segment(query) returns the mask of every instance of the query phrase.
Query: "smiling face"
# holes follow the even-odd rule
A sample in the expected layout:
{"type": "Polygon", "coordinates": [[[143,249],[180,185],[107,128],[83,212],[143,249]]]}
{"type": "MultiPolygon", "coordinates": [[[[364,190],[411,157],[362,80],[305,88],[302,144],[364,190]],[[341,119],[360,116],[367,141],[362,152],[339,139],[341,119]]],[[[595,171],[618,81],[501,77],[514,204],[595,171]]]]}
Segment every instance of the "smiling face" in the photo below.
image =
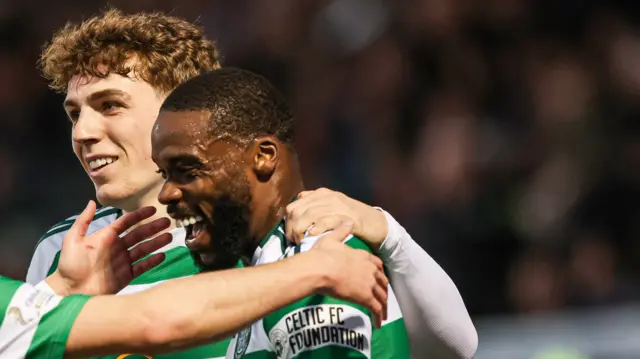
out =
{"type": "Polygon", "coordinates": [[[152,134],[153,159],[166,180],[158,198],[161,203],[167,205],[167,213],[177,220],[179,226],[184,226],[187,232],[186,245],[192,252],[195,260],[202,270],[210,270],[233,267],[242,254],[252,252],[255,244],[249,233],[251,214],[252,190],[252,181],[249,176],[251,170],[248,164],[250,160],[246,147],[225,139],[211,138],[209,130],[209,112],[203,111],[174,112],[162,111],[159,116],[152,134]]]}
{"type": "Polygon", "coordinates": [[[223,68],[195,77],[178,86],[166,99],[152,132],[152,157],[166,180],[158,198],[161,203],[167,205],[167,212],[187,228],[187,246],[193,251],[197,262],[205,270],[234,266],[239,258],[250,261],[258,244],[281,220],[287,204],[303,188],[295,154],[291,146],[293,138],[293,118],[284,98],[266,79],[245,70],[230,68],[223,68]]]}
{"type": "Polygon", "coordinates": [[[69,83],[64,108],[72,124],[72,146],[75,154],[94,184],[98,201],[104,205],[109,205],[128,210],[149,193],[156,191],[162,185],[162,178],[155,171],[156,167],[151,158],[151,144],[148,140],[163,99],[149,83],[131,76],[127,77],[111,73],[107,78],[74,76],[69,83]]]}

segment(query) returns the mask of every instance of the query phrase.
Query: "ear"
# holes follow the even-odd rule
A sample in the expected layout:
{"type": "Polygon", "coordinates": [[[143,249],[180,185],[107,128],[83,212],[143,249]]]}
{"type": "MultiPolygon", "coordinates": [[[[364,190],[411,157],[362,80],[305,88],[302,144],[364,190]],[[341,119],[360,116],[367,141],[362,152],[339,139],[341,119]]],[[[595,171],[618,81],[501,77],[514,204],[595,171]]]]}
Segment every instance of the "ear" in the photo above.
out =
{"type": "Polygon", "coordinates": [[[281,147],[281,143],[275,138],[271,136],[266,137],[261,137],[256,139],[252,147],[252,159],[254,172],[260,181],[265,181],[269,180],[276,170],[279,160],[281,147]]]}

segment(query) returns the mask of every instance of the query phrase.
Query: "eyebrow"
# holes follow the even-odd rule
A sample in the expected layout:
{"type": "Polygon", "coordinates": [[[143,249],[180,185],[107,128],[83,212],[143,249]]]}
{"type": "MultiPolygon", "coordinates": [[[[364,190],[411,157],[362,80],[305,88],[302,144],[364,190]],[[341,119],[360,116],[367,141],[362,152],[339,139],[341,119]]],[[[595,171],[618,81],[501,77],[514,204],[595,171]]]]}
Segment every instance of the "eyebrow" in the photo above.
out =
{"type": "Polygon", "coordinates": [[[199,158],[191,154],[180,154],[178,155],[170,158],[168,162],[170,166],[191,166],[195,165],[197,166],[202,165],[202,163],[199,158]]]}
{"type": "MultiPolygon", "coordinates": [[[[127,93],[121,90],[115,89],[106,89],[99,91],[95,92],[90,95],[87,100],[90,102],[93,102],[100,99],[105,97],[116,96],[120,97],[124,100],[127,101],[131,99],[131,96],[127,93]]],[[[70,107],[77,106],[77,102],[72,99],[68,99],[64,101],[63,107],[70,107]]]]}

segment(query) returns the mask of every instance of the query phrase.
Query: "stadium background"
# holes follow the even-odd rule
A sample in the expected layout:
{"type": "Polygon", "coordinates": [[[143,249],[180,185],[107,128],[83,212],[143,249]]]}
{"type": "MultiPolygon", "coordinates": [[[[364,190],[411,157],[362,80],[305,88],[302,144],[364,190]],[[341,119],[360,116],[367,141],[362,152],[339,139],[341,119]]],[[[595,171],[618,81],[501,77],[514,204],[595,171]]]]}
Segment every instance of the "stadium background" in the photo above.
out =
{"type": "MultiPolygon", "coordinates": [[[[454,278],[480,330],[480,358],[504,359],[531,358],[537,353],[555,348],[578,349],[593,359],[640,358],[640,309],[632,304],[640,298],[640,213],[638,204],[640,165],[640,29],[635,22],[640,3],[631,1],[560,0],[344,0],[326,1],[274,0],[140,0],[109,2],[125,11],[166,10],[192,21],[198,19],[222,50],[225,64],[251,69],[271,79],[291,100],[298,120],[297,142],[308,188],[326,186],[388,209],[454,278]]],[[[23,278],[35,243],[48,226],[79,211],[93,195],[92,186],[70,150],[69,123],[62,109],[62,97],[51,92],[34,67],[42,43],[67,21],[80,21],[104,7],[104,1],[56,1],[51,8],[40,2],[3,0],[0,4],[0,274],[23,278]]],[[[569,350],[559,358],[580,358],[569,350]]]]}

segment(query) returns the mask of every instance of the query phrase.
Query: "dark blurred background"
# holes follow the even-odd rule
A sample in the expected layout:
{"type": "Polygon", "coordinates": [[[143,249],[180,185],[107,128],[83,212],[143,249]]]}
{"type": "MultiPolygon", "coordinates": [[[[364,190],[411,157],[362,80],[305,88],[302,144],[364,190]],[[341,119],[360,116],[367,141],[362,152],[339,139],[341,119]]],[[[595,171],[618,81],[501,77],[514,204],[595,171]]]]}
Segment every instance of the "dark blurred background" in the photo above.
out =
{"type": "MultiPolygon", "coordinates": [[[[297,114],[297,141],[308,189],[324,185],[389,210],[455,280],[473,317],[495,329],[495,315],[508,321],[531,320],[546,315],[563,318],[564,313],[608,313],[640,299],[640,206],[640,121],[640,28],[635,20],[640,11],[640,1],[586,0],[332,0],[138,0],[108,2],[126,12],[160,10],[201,23],[220,46],[226,66],[244,67],[266,76],[288,96],[297,114]]],[[[70,126],[62,109],[62,97],[49,90],[34,66],[43,43],[68,21],[81,21],[107,6],[104,1],[66,0],[53,3],[6,0],[0,1],[0,256],[0,273],[23,279],[36,240],[51,225],[78,212],[94,194],[93,187],[70,150],[70,126]]],[[[621,316],[638,318],[640,309],[621,316]]],[[[582,358],[565,352],[563,358],[582,358]]]]}

